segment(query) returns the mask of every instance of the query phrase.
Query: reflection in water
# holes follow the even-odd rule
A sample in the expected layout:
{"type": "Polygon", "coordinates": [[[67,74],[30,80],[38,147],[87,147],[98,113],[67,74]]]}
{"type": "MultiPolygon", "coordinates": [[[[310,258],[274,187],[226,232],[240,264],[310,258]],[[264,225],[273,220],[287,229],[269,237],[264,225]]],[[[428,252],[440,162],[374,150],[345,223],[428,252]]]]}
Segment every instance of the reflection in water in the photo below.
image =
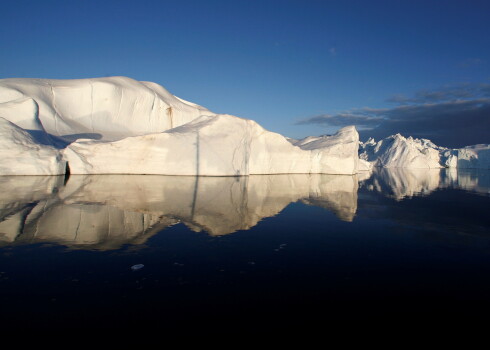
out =
{"type": "Polygon", "coordinates": [[[457,178],[455,187],[461,188],[466,190],[483,194],[490,194],[490,171],[486,169],[459,169],[457,172],[457,178]]]}
{"type": "Polygon", "coordinates": [[[468,169],[458,169],[454,168],[444,169],[419,169],[397,168],[374,168],[370,176],[360,176],[361,186],[369,190],[379,192],[386,196],[399,200],[416,196],[427,195],[438,189],[449,188],[461,189],[482,194],[490,194],[490,173],[488,170],[468,169]]]}
{"type": "Polygon", "coordinates": [[[154,234],[181,221],[194,231],[205,231],[212,235],[222,235],[253,227],[263,218],[273,216],[282,211],[289,203],[298,201],[325,208],[335,213],[341,220],[352,221],[356,211],[358,181],[356,176],[326,175],[296,175],[272,175],[241,177],[190,177],[127,175],[104,175],[72,176],[63,187],[63,177],[3,177],[0,183],[0,189],[4,195],[0,204],[0,241],[4,243],[22,243],[49,242],[94,249],[115,249],[124,244],[141,244],[154,234]]]}
{"type": "Polygon", "coordinates": [[[264,218],[276,215],[293,201],[324,208],[332,212],[343,221],[353,221],[358,207],[358,180],[363,188],[399,200],[416,196],[427,195],[440,188],[455,188],[482,194],[490,193],[490,172],[483,170],[479,171],[450,169],[391,169],[379,168],[359,176],[327,175],[271,175],[240,177],[203,177],[131,175],[85,175],[71,176],[65,185],[63,176],[0,176],[0,244],[24,244],[40,242],[58,243],[73,247],[96,249],[116,249],[125,244],[142,244],[151,236],[174,224],[183,223],[195,232],[204,231],[211,235],[218,236],[249,229],[264,218]]]}
{"type": "Polygon", "coordinates": [[[371,321],[410,321],[423,315],[432,323],[445,318],[455,325],[460,319],[485,319],[490,311],[490,264],[489,171],[476,171],[376,169],[360,176],[284,175],[239,177],[105,176],[71,176],[65,184],[63,177],[0,177],[0,267],[0,322],[5,330],[94,330],[102,332],[128,330],[137,335],[178,331],[259,331],[310,330],[318,325],[317,314],[327,315],[334,322],[371,321]],[[221,235],[258,226],[252,229],[217,239],[206,234],[193,234],[184,225],[195,231],[205,231],[211,235],[221,235]],[[142,263],[145,268],[135,271],[131,268],[142,263]],[[184,224],[166,230],[169,225],[184,224]],[[325,208],[307,207],[301,203],[325,208]]]}
{"type": "Polygon", "coordinates": [[[463,171],[455,169],[412,170],[406,169],[376,169],[370,178],[360,183],[360,191],[357,218],[382,219],[395,223],[395,227],[400,231],[407,230],[412,234],[424,239],[445,244],[451,243],[459,247],[473,244],[476,237],[489,237],[488,204],[490,189],[488,178],[490,174],[489,170],[464,169],[463,171]]]}
{"type": "Polygon", "coordinates": [[[50,198],[56,195],[60,187],[63,187],[64,176],[0,176],[0,242],[13,242],[23,229],[26,218],[35,206],[40,205],[45,205],[50,198]]]}
{"type": "Polygon", "coordinates": [[[380,192],[387,196],[400,200],[406,197],[411,197],[419,195],[429,194],[440,186],[441,176],[440,169],[423,169],[387,168],[375,168],[371,177],[365,180],[364,186],[369,190],[380,192]]]}

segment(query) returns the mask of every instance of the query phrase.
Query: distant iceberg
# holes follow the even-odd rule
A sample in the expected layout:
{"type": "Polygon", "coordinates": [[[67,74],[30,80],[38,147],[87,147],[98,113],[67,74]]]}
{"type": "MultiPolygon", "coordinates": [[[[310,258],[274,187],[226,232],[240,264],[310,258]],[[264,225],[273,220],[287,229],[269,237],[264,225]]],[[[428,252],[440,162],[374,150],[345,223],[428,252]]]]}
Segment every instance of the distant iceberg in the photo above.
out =
{"type": "Polygon", "coordinates": [[[359,142],[359,150],[360,166],[368,170],[373,167],[392,168],[428,169],[447,168],[469,168],[490,169],[490,145],[479,145],[469,146],[459,149],[450,149],[445,147],[441,147],[436,145],[428,139],[419,139],[411,137],[405,137],[397,133],[377,142],[371,138],[364,142],[359,142]]]}
{"type": "Polygon", "coordinates": [[[486,169],[490,169],[490,145],[486,144],[477,144],[479,145],[468,146],[457,150],[457,168],[471,168],[486,169]]]}

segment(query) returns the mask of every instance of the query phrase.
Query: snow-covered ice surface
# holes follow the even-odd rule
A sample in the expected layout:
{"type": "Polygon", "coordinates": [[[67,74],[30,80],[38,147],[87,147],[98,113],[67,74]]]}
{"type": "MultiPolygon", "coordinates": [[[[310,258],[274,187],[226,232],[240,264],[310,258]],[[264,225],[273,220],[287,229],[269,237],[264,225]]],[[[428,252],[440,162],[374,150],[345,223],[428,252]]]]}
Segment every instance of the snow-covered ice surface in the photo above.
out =
{"type": "Polygon", "coordinates": [[[57,175],[65,173],[66,163],[63,159],[59,150],[51,146],[38,143],[28,132],[9,121],[0,117],[0,175],[57,175]]]}
{"type": "Polygon", "coordinates": [[[325,173],[330,174],[353,174],[357,173],[358,134],[354,127],[343,128],[335,135],[322,137],[314,146],[310,144],[295,146],[282,135],[267,131],[254,121],[227,115],[201,116],[189,123],[162,133],[132,137],[112,142],[80,140],[69,145],[64,152],[72,174],[155,174],[178,175],[235,176],[257,174],[325,173]]]}
{"type": "MultiPolygon", "coordinates": [[[[0,113],[12,105],[23,105],[23,111],[31,108],[28,101],[35,101],[43,128],[50,134],[71,141],[81,137],[104,140],[116,140],[126,137],[161,132],[184,124],[202,115],[215,115],[210,111],[194,103],[188,102],[173,95],[160,85],[152,82],[141,82],[125,77],[105,77],[101,78],[64,80],[18,78],[0,79],[0,113]],[[9,104],[2,109],[2,104],[9,104]]],[[[29,119],[16,114],[9,120],[24,128],[37,127],[31,123],[27,125],[29,119]],[[21,125],[15,122],[21,118],[26,121],[21,125]]],[[[22,107],[15,106],[17,111],[22,107]]]]}

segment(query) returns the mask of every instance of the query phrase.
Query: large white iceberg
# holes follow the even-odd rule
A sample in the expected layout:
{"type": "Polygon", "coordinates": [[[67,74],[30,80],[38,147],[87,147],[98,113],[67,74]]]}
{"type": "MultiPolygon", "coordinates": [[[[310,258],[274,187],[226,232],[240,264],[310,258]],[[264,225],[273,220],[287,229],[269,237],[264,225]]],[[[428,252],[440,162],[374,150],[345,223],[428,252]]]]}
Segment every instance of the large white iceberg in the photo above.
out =
{"type": "MultiPolygon", "coordinates": [[[[63,152],[64,160],[57,158],[62,169],[67,160],[72,174],[148,174],[231,176],[258,174],[305,173],[356,174],[358,165],[358,133],[354,127],[342,128],[336,135],[319,137],[314,140],[293,141],[279,134],[267,131],[254,121],[227,115],[217,115],[203,107],[174,96],[157,83],[140,82],[124,77],[69,80],[29,79],[0,79],[0,115],[35,137],[38,143],[50,144],[54,138],[56,145],[61,148],[68,146],[63,152]],[[66,143],[60,146],[59,139],[66,143]]],[[[19,162],[29,162],[28,158],[22,160],[19,154],[19,162]]],[[[24,170],[20,168],[15,171],[20,174],[24,170]]],[[[59,174],[58,169],[51,174],[59,174]]],[[[15,163],[8,165],[15,168],[15,163]]]]}

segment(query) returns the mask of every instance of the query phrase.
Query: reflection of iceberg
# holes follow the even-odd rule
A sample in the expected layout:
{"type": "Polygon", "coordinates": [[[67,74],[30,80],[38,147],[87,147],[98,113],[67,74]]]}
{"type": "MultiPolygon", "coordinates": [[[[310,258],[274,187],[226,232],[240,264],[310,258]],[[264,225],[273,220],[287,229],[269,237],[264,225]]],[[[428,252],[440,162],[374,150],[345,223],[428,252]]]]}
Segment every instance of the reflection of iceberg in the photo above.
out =
{"type": "Polygon", "coordinates": [[[382,193],[387,196],[400,200],[404,198],[423,195],[427,195],[436,190],[442,188],[452,188],[481,193],[490,193],[490,172],[485,170],[473,169],[458,169],[454,168],[442,169],[379,168],[374,168],[371,177],[363,180],[362,187],[382,193]]]}
{"type": "MultiPolygon", "coordinates": [[[[106,249],[117,248],[126,243],[142,244],[150,232],[156,232],[150,228],[157,224],[159,229],[166,228],[165,221],[155,216],[136,212],[128,212],[109,206],[97,204],[65,204],[61,201],[46,208],[40,208],[36,207],[39,211],[34,210],[27,218],[20,241],[29,242],[43,241],[48,242],[56,242],[61,244],[81,246],[92,246],[99,249],[106,249]]],[[[171,221],[167,224],[176,223],[171,221]]]]}
{"type": "Polygon", "coordinates": [[[0,176],[0,191],[2,194],[0,197],[0,242],[12,242],[21,232],[23,228],[25,219],[36,204],[45,203],[49,198],[53,196],[63,184],[64,177],[60,176],[0,176]]]}
{"type": "MultiPolygon", "coordinates": [[[[123,175],[72,176],[66,185],[58,191],[32,189],[23,195],[11,185],[9,190],[16,193],[20,198],[4,199],[1,210],[5,212],[0,223],[0,233],[2,227],[12,227],[4,241],[29,243],[36,242],[55,242],[67,245],[105,249],[115,249],[126,243],[139,244],[155,233],[181,221],[194,231],[204,230],[212,235],[221,235],[251,228],[264,218],[276,215],[292,202],[299,201],[331,210],[342,220],[352,221],[357,207],[357,176],[325,175],[268,175],[241,177],[190,177],[123,175]],[[37,198],[31,196],[37,191],[46,194],[37,198]],[[9,210],[12,206],[20,209],[9,210]],[[21,208],[27,208],[24,213],[21,208]]],[[[43,177],[37,177],[44,187],[43,177]]]]}
{"type": "Polygon", "coordinates": [[[346,221],[352,221],[355,215],[357,208],[357,190],[358,184],[355,178],[346,176],[324,176],[315,178],[317,181],[310,183],[309,195],[301,199],[302,202],[308,204],[325,208],[335,213],[339,219],[346,221]]]}
{"type": "Polygon", "coordinates": [[[419,195],[427,195],[439,187],[441,176],[440,177],[441,169],[420,169],[398,168],[386,169],[388,168],[378,168],[374,170],[373,184],[376,189],[397,199],[400,200],[406,197],[411,197],[419,195]]]}
{"type": "Polygon", "coordinates": [[[474,192],[485,194],[490,194],[490,170],[474,169],[458,169],[458,175],[456,181],[456,187],[469,191],[474,192]]]}

